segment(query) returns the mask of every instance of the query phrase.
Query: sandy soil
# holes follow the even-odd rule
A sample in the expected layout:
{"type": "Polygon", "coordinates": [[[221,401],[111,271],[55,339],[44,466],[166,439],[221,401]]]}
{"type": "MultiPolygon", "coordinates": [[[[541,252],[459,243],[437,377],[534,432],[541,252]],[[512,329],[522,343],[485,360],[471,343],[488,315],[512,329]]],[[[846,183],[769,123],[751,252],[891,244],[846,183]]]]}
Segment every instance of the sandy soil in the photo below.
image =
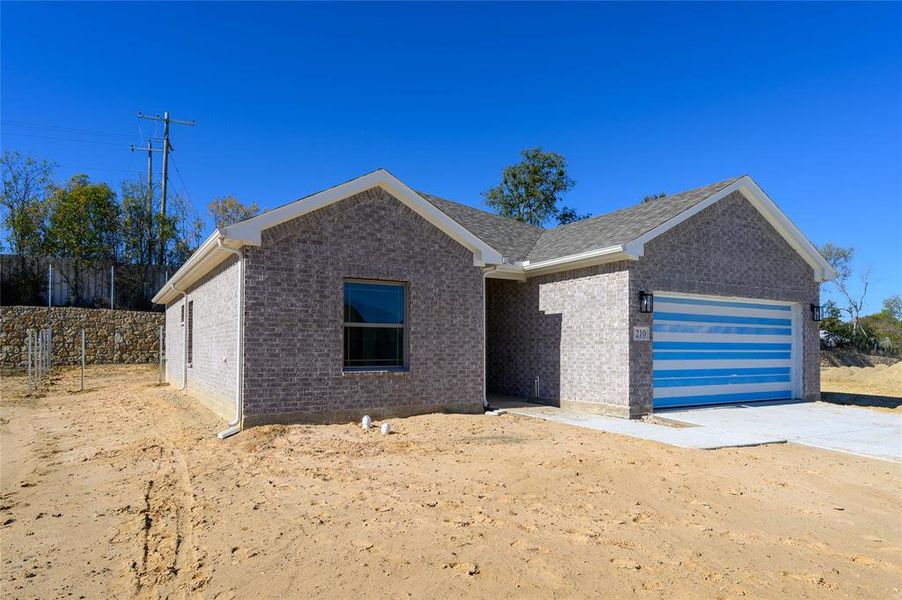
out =
{"type": "Polygon", "coordinates": [[[831,402],[873,408],[879,410],[902,411],[902,361],[890,366],[881,363],[871,367],[834,367],[821,369],[821,385],[823,400],[831,402]]]}
{"type": "Polygon", "coordinates": [[[43,398],[24,398],[22,377],[4,377],[0,410],[0,551],[0,582],[3,598],[108,597],[391,597],[569,598],[573,597],[826,598],[898,598],[902,581],[902,465],[788,445],[714,451],[683,450],[604,433],[511,416],[434,415],[392,421],[395,433],[387,437],[351,425],[259,427],[222,442],[212,436],[224,424],[168,388],[153,387],[155,372],[147,367],[91,367],[88,393],[77,393],[77,372],[64,371],[43,398]]]}

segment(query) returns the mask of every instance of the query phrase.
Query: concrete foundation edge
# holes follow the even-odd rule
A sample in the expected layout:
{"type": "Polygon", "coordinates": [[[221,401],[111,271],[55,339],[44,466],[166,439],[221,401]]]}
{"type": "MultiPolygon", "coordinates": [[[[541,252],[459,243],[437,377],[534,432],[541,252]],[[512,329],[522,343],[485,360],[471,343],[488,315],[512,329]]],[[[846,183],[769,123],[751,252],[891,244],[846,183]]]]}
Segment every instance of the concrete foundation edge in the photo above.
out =
{"type": "Polygon", "coordinates": [[[268,414],[244,414],[243,427],[249,427],[268,424],[325,424],[355,422],[360,420],[364,415],[368,415],[374,419],[381,420],[389,418],[401,418],[425,414],[442,413],[483,414],[483,407],[481,399],[473,402],[449,404],[437,406],[420,406],[380,407],[327,411],[304,411],[268,414]]]}

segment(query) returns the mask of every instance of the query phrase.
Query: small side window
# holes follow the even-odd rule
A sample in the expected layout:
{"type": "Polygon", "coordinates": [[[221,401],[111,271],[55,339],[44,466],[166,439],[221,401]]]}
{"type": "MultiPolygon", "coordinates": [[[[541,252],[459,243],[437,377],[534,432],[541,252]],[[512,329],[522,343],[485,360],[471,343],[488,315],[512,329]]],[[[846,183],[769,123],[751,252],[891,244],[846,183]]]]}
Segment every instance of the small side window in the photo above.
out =
{"type": "Polygon", "coordinates": [[[185,307],[184,303],[183,303],[180,308],[180,325],[184,327],[185,321],[185,307]]]}

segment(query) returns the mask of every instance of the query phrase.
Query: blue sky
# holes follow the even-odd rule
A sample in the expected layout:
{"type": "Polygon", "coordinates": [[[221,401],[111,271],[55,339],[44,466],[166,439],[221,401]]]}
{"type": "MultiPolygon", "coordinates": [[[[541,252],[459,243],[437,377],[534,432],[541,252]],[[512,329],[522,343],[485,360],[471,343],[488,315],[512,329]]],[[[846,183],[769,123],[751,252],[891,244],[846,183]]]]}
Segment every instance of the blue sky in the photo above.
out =
{"type": "Polygon", "coordinates": [[[144,176],[145,156],[129,153],[128,146],[153,133],[153,124],[136,120],[137,111],[198,120],[196,128],[174,127],[172,187],[188,195],[202,216],[211,197],[231,194],[269,208],[382,166],[416,188],[474,205],[524,147],[539,145],[566,155],[576,186],[565,203],[596,215],[630,204],[649,193],[679,191],[747,172],[817,245],[829,240],[857,247],[857,264],[874,266],[870,310],[877,310],[883,297],[902,291],[902,10],[900,4],[167,4],[1,3],[0,109],[2,146],[56,161],[60,179],[79,171],[116,185],[131,174],[144,176]]]}

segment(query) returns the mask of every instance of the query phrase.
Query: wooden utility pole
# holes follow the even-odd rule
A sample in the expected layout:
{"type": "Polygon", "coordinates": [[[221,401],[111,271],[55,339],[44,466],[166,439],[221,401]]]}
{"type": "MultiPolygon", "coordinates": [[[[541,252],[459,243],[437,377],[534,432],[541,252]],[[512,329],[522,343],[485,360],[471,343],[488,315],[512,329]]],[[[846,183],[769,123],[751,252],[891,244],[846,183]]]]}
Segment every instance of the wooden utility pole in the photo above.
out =
{"type": "MultiPolygon", "coordinates": [[[[169,140],[170,123],[191,126],[196,124],[195,120],[188,121],[171,119],[168,112],[164,112],[163,116],[157,115],[149,116],[138,112],[138,117],[142,119],[157,121],[162,121],[164,125],[163,147],[162,148],[163,155],[161,185],[161,205],[160,214],[164,219],[166,214],[168,183],[168,156],[170,151],[174,150],[169,140]]],[[[161,227],[158,252],[158,264],[162,265],[164,263],[165,251],[165,228],[161,227]]]]}
{"type": "Polygon", "coordinates": [[[154,148],[152,138],[148,138],[147,147],[135,147],[133,144],[130,148],[132,152],[139,151],[147,151],[147,214],[149,220],[147,224],[147,242],[148,252],[147,259],[149,263],[152,263],[154,254],[153,250],[154,246],[153,237],[154,239],[153,202],[153,152],[161,152],[163,149],[154,148]]]}

